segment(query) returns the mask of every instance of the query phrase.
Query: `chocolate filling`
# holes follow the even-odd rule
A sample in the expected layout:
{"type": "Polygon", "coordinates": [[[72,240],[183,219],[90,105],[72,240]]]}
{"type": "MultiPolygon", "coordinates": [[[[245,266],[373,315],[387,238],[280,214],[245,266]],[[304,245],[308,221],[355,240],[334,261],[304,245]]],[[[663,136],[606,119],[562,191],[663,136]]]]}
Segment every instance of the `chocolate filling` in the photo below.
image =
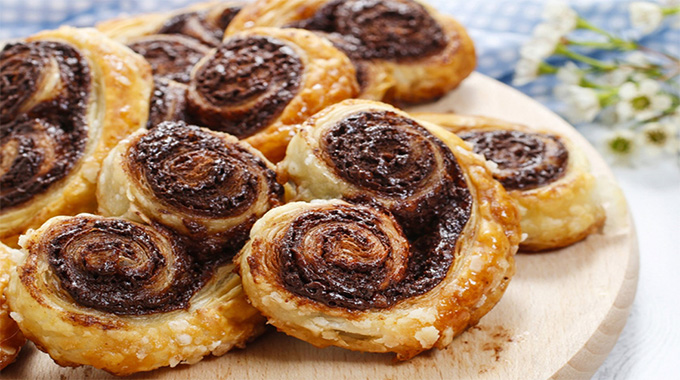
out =
{"type": "Polygon", "coordinates": [[[290,291],[333,307],[342,307],[362,310],[371,307],[386,307],[398,301],[389,289],[386,293],[384,283],[389,282],[394,288],[399,279],[388,278],[392,268],[394,255],[389,236],[380,229],[380,218],[389,216],[369,209],[340,206],[332,209],[313,210],[295,218],[290,224],[283,239],[279,244],[278,256],[281,264],[281,280],[285,287],[290,291]],[[344,255],[343,248],[348,246],[354,251],[360,251],[363,255],[352,256],[344,255]]]}
{"type": "Polygon", "coordinates": [[[284,110],[299,88],[303,69],[302,62],[294,50],[278,39],[264,36],[250,36],[243,38],[234,38],[227,41],[217,49],[213,56],[198,68],[190,84],[189,112],[196,123],[212,129],[227,132],[240,138],[244,138],[254,134],[264,128],[284,110]]]}
{"type": "Polygon", "coordinates": [[[45,191],[68,175],[83,154],[87,143],[88,128],[86,115],[91,83],[90,69],[87,61],[75,48],[60,42],[37,41],[28,43],[8,44],[0,54],[0,92],[2,96],[0,103],[0,209],[4,210],[20,205],[45,191]],[[46,83],[52,83],[52,90],[41,88],[46,83]],[[29,103],[37,96],[42,96],[33,104],[29,103]]]}
{"type": "Polygon", "coordinates": [[[196,214],[214,217],[227,217],[240,214],[250,207],[257,198],[257,193],[260,186],[258,172],[265,172],[271,194],[281,194],[282,188],[276,181],[275,173],[267,167],[264,161],[239,145],[230,143],[198,127],[177,123],[167,122],[161,124],[138,140],[129,150],[128,156],[132,169],[142,174],[156,196],[174,206],[196,214]]]}
{"type": "Polygon", "coordinates": [[[130,44],[130,48],[144,57],[150,63],[154,76],[168,79],[187,84],[190,80],[190,74],[193,67],[198,61],[210,51],[209,47],[189,38],[179,35],[153,35],[153,36],[142,38],[130,44]]]}
{"type": "Polygon", "coordinates": [[[212,46],[219,46],[224,35],[224,31],[232,20],[241,9],[240,7],[226,7],[217,17],[209,17],[211,16],[209,11],[190,12],[179,14],[167,20],[157,32],[157,34],[182,34],[193,38],[205,44],[212,46]]]}
{"type": "Polygon", "coordinates": [[[343,261],[340,268],[326,266],[325,261],[335,243],[322,247],[316,259],[321,270],[316,271],[300,265],[300,253],[295,250],[308,239],[307,233],[324,234],[328,242],[352,240],[356,258],[365,259],[373,249],[367,249],[365,232],[354,233],[355,226],[360,231],[367,231],[384,243],[383,233],[377,230],[376,216],[345,209],[323,212],[311,212],[298,217],[289,228],[281,248],[280,259],[283,263],[281,279],[288,290],[328,305],[353,309],[386,308],[404,299],[425,293],[440,283],[445,277],[454,260],[456,243],[471,214],[472,199],[461,170],[448,147],[414,121],[388,111],[360,112],[345,118],[325,132],[320,143],[322,155],[341,178],[365,190],[364,194],[346,199],[351,202],[369,205],[392,213],[410,243],[406,267],[400,278],[388,278],[389,285],[384,287],[383,264],[367,265],[355,265],[351,258],[343,261]],[[341,228],[322,226],[328,221],[332,225],[340,221],[341,228]]]}
{"type": "Polygon", "coordinates": [[[293,23],[287,26],[340,34],[356,38],[360,43],[360,48],[355,49],[363,59],[391,59],[398,60],[424,57],[441,51],[447,45],[447,38],[438,22],[430,15],[424,7],[416,2],[408,0],[336,0],[328,3],[320,8],[311,18],[293,23]]]}
{"type": "Polygon", "coordinates": [[[390,209],[409,236],[413,232],[421,231],[444,213],[442,207],[457,199],[462,204],[469,203],[470,195],[455,158],[446,145],[414,121],[389,111],[377,111],[375,112],[361,112],[348,116],[326,131],[320,143],[323,157],[338,175],[346,181],[366,190],[364,198],[372,202],[382,198],[388,201],[398,200],[390,209]]]}
{"type": "Polygon", "coordinates": [[[122,220],[79,216],[64,222],[54,229],[53,236],[49,236],[49,242],[44,245],[50,266],[58,278],[61,286],[78,304],[104,312],[120,315],[145,315],[187,308],[191,297],[205,282],[206,276],[201,274],[191,257],[186,254],[182,248],[174,243],[175,238],[168,232],[163,232],[122,220]],[[157,244],[166,240],[172,245],[164,252],[157,244]],[[172,262],[167,255],[172,255],[172,262]]]}
{"type": "Polygon", "coordinates": [[[565,173],[568,161],[568,151],[558,137],[547,134],[500,130],[494,131],[479,131],[459,133],[460,137],[473,144],[475,153],[482,154],[487,159],[496,163],[498,167],[493,176],[508,190],[526,190],[544,186],[562,177],[565,173]]]}

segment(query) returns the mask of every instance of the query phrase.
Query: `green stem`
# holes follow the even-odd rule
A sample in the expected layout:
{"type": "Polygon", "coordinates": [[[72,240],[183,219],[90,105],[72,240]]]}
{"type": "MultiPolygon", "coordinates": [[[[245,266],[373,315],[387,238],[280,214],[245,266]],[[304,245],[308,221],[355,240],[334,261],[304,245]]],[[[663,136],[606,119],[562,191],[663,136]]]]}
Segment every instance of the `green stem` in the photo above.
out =
{"type": "Polygon", "coordinates": [[[587,88],[597,89],[604,90],[609,90],[613,88],[610,86],[604,86],[591,81],[583,77],[578,84],[579,86],[587,88]]]}
{"type": "Polygon", "coordinates": [[[607,37],[611,43],[618,45],[623,50],[634,50],[637,48],[637,44],[634,42],[624,40],[598,27],[593,25],[589,22],[581,17],[578,17],[576,28],[581,29],[586,29],[607,37]]]}
{"type": "Polygon", "coordinates": [[[662,13],[664,16],[664,17],[680,13],[680,6],[676,6],[674,7],[664,8],[662,9],[662,13]]]}
{"type": "Polygon", "coordinates": [[[600,49],[607,50],[622,50],[624,51],[635,50],[635,47],[631,47],[628,43],[622,45],[622,44],[611,42],[580,41],[576,41],[567,39],[563,39],[563,42],[568,45],[580,46],[600,49]]]}
{"type": "Polygon", "coordinates": [[[614,88],[607,91],[605,91],[599,92],[598,96],[600,103],[601,108],[605,108],[611,105],[616,103],[618,100],[618,88],[614,88]]]}
{"type": "Polygon", "coordinates": [[[598,60],[575,52],[571,51],[564,45],[561,42],[556,48],[554,54],[559,54],[571,59],[585,63],[593,67],[606,71],[610,71],[616,69],[616,65],[598,60]]]}
{"type": "Polygon", "coordinates": [[[540,62],[538,72],[539,75],[549,74],[547,75],[556,74],[558,70],[558,68],[557,67],[549,64],[545,62],[540,62]]]}

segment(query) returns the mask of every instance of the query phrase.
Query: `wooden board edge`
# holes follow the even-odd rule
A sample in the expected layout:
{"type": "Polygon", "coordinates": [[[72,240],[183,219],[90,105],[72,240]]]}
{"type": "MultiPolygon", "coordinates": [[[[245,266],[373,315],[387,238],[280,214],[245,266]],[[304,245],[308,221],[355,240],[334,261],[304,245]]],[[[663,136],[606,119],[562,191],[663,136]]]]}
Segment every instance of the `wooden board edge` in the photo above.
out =
{"type": "Polygon", "coordinates": [[[558,370],[551,378],[556,380],[579,379],[590,379],[600,367],[612,350],[625,326],[635,298],[639,277],[639,247],[636,229],[631,219],[630,230],[630,250],[628,263],[622,284],[609,312],[590,339],[585,343],[583,348],[570,359],[565,366],[558,370]]]}

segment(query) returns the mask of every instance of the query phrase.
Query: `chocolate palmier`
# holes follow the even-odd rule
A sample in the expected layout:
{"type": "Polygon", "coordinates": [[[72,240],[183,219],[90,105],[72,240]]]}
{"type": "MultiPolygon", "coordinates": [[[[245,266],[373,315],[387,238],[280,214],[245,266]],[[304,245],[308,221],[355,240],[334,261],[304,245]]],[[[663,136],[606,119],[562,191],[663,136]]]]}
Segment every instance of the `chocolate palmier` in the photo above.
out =
{"type": "Polygon", "coordinates": [[[92,211],[96,208],[94,195],[96,179],[103,158],[118,141],[141,126],[146,122],[151,88],[151,74],[148,64],[131,50],[91,29],[77,29],[65,27],[58,30],[43,32],[19,42],[7,44],[0,54],[0,90],[3,94],[0,119],[0,140],[2,152],[0,170],[0,239],[14,245],[18,236],[30,227],[37,227],[51,216],[73,214],[84,211],[92,211]]]}
{"type": "Polygon", "coordinates": [[[166,122],[149,131],[141,131],[118,144],[105,161],[99,180],[97,195],[100,214],[125,218],[136,221],[162,225],[185,237],[194,250],[198,250],[201,257],[228,260],[242,247],[254,222],[269,209],[283,203],[283,188],[277,181],[273,165],[256,150],[232,136],[179,122],[166,122]]]}
{"type": "Polygon", "coordinates": [[[38,229],[30,231],[22,238],[19,265],[12,270],[9,285],[5,293],[14,319],[26,336],[62,366],[90,365],[117,375],[122,375],[185,363],[192,364],[211,354],[222,355],[235,346],[241,346],[264,330],[264,319],[247,302],[242,292],[239,277],[233,273],[233,264],[209,265],[192,255],[171,230],[137,223],[123,219],[80,214],[73,217],[53,217],[38,229]]]}
{"type": "Polygon", "coordinates": [[[443,348],[470,325],[476,323],[500,298],[514,272],[514,255],[520,238],[518,210],[515,203],[491,176],[483,161],[467,149],[465,144],[454,135],[426,122],[422,123],[383,103],[349,100],[327,108],[307,121],[288,147],[286,157],[279,165],[281,176],[288,178],[292,187],[288,197],[295,202],[270,210],[253,227],[250,240],[240,254],[239,263],[245,291],[252,303],[280,330],[321,347],[332,345],[363,351],[396,353],[399,359],[406,359],[433,347],[443,348]]]}
{"type": "Polygon", "coordinates": [[[597,180],[591,175],[589,163],[583,152],[566,137],[550,131],[538,130],[492,118],[447,114],[414,113],[414,117],[432,122],[454,132],[473,146],[474,151],[491,162],[494,178],[501,182],[511,196],[520,204],[522,233],[526,235],[519,248],[524,251],[540,251],[564,247],[579,241],[599,230],[606,218],[598,193],[597,180]]]}

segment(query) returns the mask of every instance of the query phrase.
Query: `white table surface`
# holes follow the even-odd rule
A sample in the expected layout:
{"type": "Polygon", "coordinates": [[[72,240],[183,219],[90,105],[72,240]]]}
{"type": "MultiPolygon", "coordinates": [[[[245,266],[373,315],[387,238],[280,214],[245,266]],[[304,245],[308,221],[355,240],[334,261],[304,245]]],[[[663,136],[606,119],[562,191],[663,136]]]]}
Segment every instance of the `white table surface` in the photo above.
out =
{"type": "Polygon", "coordinates": [[[614,173],[627,198],[637,229],[640,252],[640,268],[638,288],[628,321],[615,347],[593,378],[597,380],[624,379],[680,379],[680,164],[669,160],[655,165],[642,166],[635,168],[612,166],[614,173]]]}

